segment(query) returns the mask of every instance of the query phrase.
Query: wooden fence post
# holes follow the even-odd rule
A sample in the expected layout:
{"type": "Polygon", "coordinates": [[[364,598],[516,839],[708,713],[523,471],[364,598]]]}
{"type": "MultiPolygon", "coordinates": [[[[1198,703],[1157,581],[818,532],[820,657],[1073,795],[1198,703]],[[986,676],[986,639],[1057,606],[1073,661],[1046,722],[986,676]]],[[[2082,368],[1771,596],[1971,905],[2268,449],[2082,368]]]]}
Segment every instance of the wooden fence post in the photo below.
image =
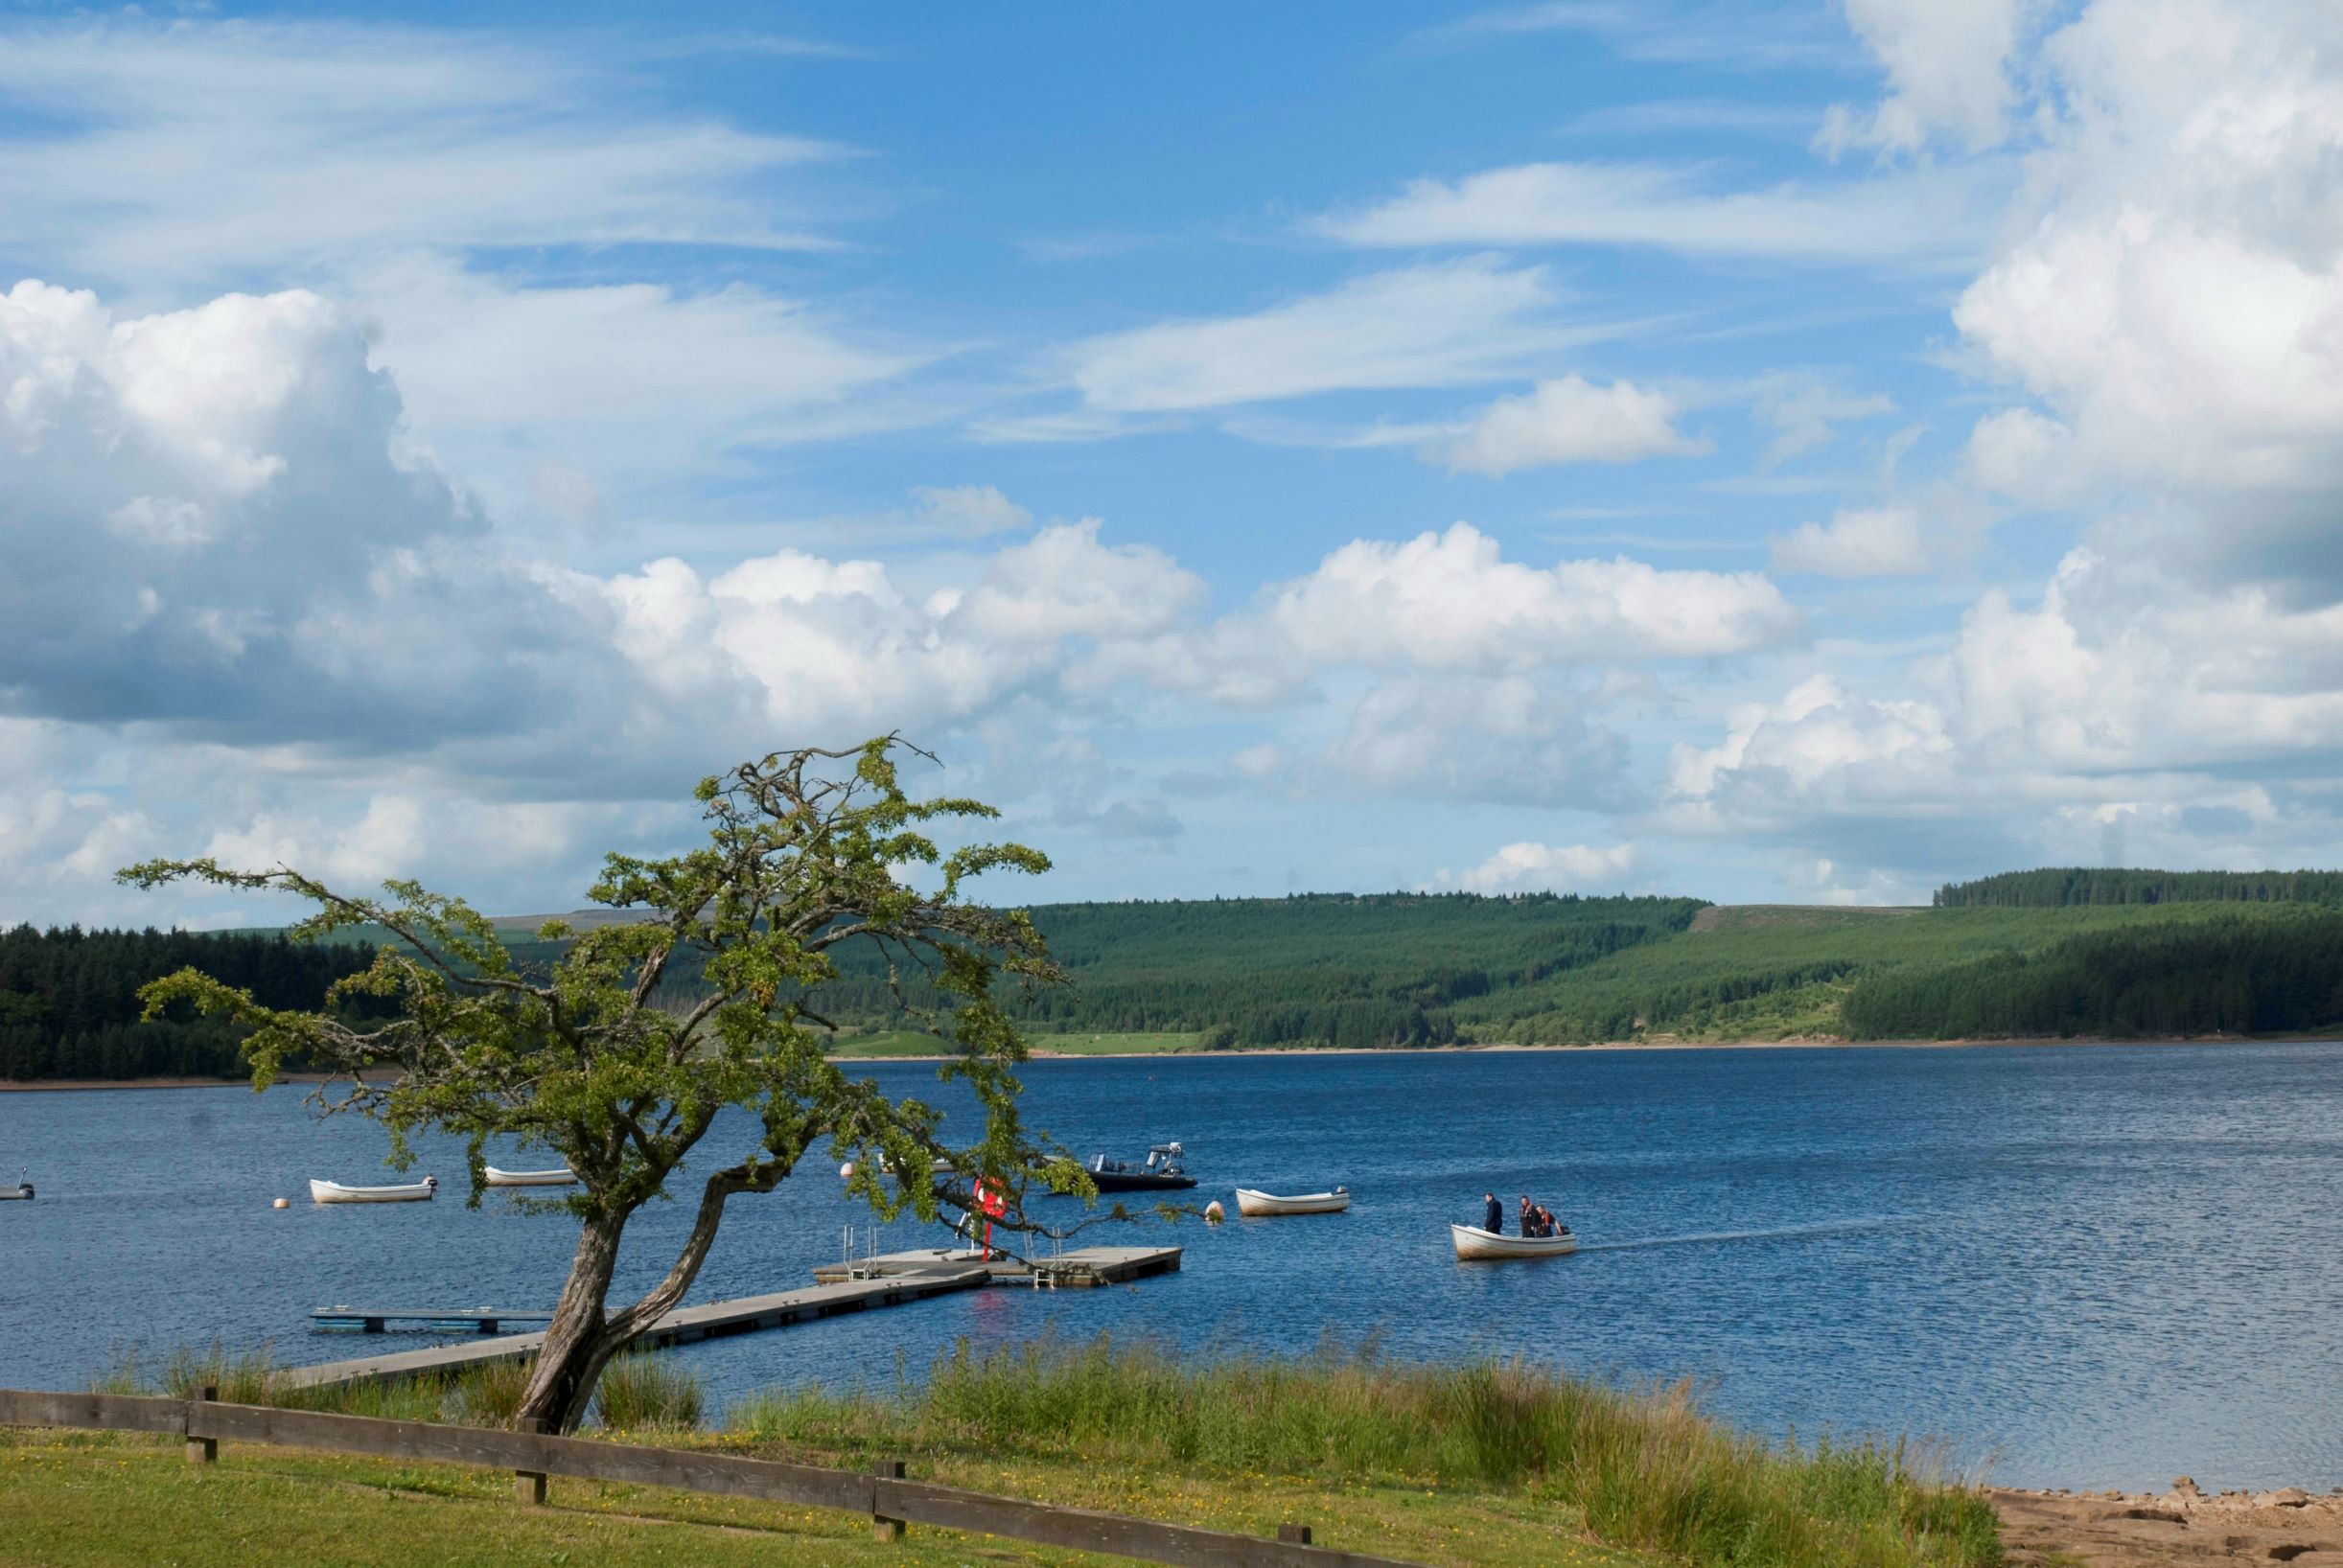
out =
{"type": "MultiPolygon", "coordinates": [[[[217,1439],[205,1437],[197,1437],[191,1434],[186,1439],[185,1451],[188,1464],[206,1464],[217,1463],[217,1439]]],[[[218,1388],[212,1385],[204,1385],[191,1403],[215,1401],[218,1397],[218,1388]]]]}
{"type": "MultiPolygon", "coordinates": [[[[515,1470],[515,1501],[525,1507],[545,1507],[547,1495],[547,1476],[545,1472],[533,1470],[515,1470]]],[[[548,1430],[548,1423],[544,1418],[531,1419],[519,1429],[542,1436],[548,1430]]]]}
{"type": "MultiPolygon", "coordinates": [[[[893,1542],[902,1540],[907,1526],[903,1520],[887,1516],[877,1511],[874,1503],[871,1522],[874,1541],[893,1542]]],[[[873,1468],[873,1476],[880,1480],[901,1480],[905,1478],[906,1468],[905,1463],[899,1460],[877,1461],[873,1468]]]]}
{"type": "Polygon", "coordinates": [[[1305,1545],[1312,1545],[1312,1531],[1311,1525],[1285,1523],[1278,1527],[1277,1538],[1279,1542],[1305,1545]]]}

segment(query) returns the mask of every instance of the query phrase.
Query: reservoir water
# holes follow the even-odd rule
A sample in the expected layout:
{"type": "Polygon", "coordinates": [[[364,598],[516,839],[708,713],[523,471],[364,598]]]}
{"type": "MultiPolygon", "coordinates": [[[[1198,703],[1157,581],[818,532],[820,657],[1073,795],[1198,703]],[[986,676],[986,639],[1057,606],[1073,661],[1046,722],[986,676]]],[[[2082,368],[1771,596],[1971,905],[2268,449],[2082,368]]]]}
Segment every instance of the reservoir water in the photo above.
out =
{"type": "MultiPolygon", "coordinates": [[[[1626,1380],[1694,1377],[1720,1415],[1775,1434],[1909,1433],[1944,1439],[1962,1462],[2010,1485],[2158,1487],[2184,1471],[2214,1487],[2343,1485],[2343,1046],[2280,1045],[1266,1056],[1033,1062],[1026,1072],[1028,1117],[1080,1155],[1183,1139],[1204,1201],[1241,1185],[1300,1191],[1346,1182],[1357,1195],[1347,1215],[1177,1226],[1184,1271],[1125,1288],[1053,1294],[1001,1288],[682,1349],[720,1400],[798,1379],[885,1384],[955,1343],[1148,1333],[1190,1348],[1307,1353],[1330,1338],[1401,1356],[1517,1353],[1626,1380]],[[1474,1218],[1492,1187],[1511,1210],[1526,1191],[1569,1220],[1586,1243],[1576,1257],[1539,1263],[1456,1264],[1446,1225],[1474,1218]]],[[[289,1364],[358,1354],[362,1342],[308,1329],[315,1305],[545,1307],[554,1298],[575,1232],[564,1216],[518,1212],[502,1194],[464,1208],[461,1148],[427,1140],[421,1164],[444,1182],[435,1204],[318,1209],[306,1199],[308,1177],[382,1181],[383,1133],[358,1118],[315,1119],[296,1088],[0,1094],[0,1181],[24,1167],[40,1191],[34,1204],[0,1204],[0,1386],[80,1388],[128,1351],[218,1343],[289,1364]]],[[[774,1196],[735,1200],[692,1301],[794,1287],[839,1253],[847,1209],[830,1159],[817,1154],[774,1196]]],[[[671,1258],[688,1209],[674,1202],[638,1218],[622,1283],[644,1284],[671,1258]]],[[[873,1063],[880,1083],[949,1105],[929,1066],[873,1063]]],[[[943,1232],[906,1221],[887,1228],[883,1248],[941,1244],[943,1232]]],[[[711,1153],[741,1147],[743,1118],[710,1136],[711,1153]]],[[[1152,1225],[1084,1241],[1168,1238],[1152,1225]]]]}

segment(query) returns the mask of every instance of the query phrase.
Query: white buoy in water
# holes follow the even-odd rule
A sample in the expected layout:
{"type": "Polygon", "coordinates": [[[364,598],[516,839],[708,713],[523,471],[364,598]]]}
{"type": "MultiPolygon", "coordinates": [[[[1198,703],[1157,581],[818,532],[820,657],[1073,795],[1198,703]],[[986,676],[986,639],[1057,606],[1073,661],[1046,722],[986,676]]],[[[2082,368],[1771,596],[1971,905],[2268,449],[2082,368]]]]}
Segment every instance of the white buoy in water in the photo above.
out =
{"type": "Polygon", "coordinates": [[[289,1199],[282,1197],[273,1199],[272,1208],[279,1210],[285,1210],[290,1207],[289,1199]]]}
{"type": "Polygon", "coordinates": [[[1207,1223],[1217,1225],[1222,1223],[1225,1217],[1225,1211],[1218,1200],[1215,1200],[1207,1205],[1203,1216],[1207,1223]]]}
{"type": "Polygon", "coordinates": [[[854,1174],[855,1166],[851,1161],[842,1164],[839,1173],[842,1180],[850,1180],[854,1174]]]}

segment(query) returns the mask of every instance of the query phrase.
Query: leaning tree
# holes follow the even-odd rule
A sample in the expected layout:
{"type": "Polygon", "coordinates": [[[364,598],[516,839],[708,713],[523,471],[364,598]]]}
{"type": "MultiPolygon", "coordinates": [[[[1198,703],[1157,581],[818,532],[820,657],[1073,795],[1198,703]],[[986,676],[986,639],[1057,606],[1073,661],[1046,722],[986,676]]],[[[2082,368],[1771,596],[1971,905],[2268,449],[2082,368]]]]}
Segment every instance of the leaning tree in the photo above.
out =
{"type": "Polygon", "coordinates": [[[235,870],[211,860],[146,862],[118,874],[140,887],[186,880],[298,894],[317,907],[292,933],[309,940],[360,925],[387,933],[370,967],[336,983],[318,1011],[274,1009],[192,968],[151,982],[143,993],[150,1018],[179,1000],[251,1026],[244,1048],[258,1089],[292,1060],[328,1070],[315,1100],[325,1112],[361,1112],[387,1127],[395,1165],[411,1164],[410,1134],[434,1127],[469,1140],[473,1204],[480,1199],[486,1140],[508,1137],[562,1154],[580,1184],[564,1202],[581,1222],[576,1253],[517,1418],[574,1429],[608,1361],[682,1299],[708,1255],[730,1198],[774,1190],[821,1139],[854,1164],[849,1189],[884,1216],[937,1217],[940,1191],[926,1176],[940,1154],[962,1179],[1017,1193],[1035,1181],[1060,1190],[1087,1189],[1078,1166],[1045,1150],[1020,1124],[1014,1071],[1027,1047],[995,990],[1063,981],[1028,916],[969,901],[964,884],[987,870],[1045,871],[1046,857],[1014,842],[940,849],[927,826],[998,816],[974,799],[909,797],[898,781],[897,755],[917,749],[890,734],[850,749],[778,752],[700,783],[708,843],[667,860],[610,854],[591,899],[629,916],[580,931],[556,919],[535,934],[559,954],[547,965],[518,962],[488,921],[461,901],[391,881],[381,899],[345,895],[294,869],[235,870]],[[938,1110],[847,1076],[824,1055],[835,1026],[820,1010],[842,952],[858,946],[882,955],[896,1004],[946,1050],[940,1076],[965,1084],[982,1114],[982,1140],[947,1149],[938,1110]],[[615,1307],[607,1299],[628,1219],[690,1176],[699,1184],[695,1222],[667,1274],[641,1298],[615,1307]],[[697,1152],[728,1106],[753,1113],[752,1136],[708,1156],[697,1152]],[[354,1019],[342,1003],[381,998],[389,1020],[354,1019]],[[935,890],[919,891],[898,873],[915,865],[930,867],[935,890]],[[700,982],[663,984],[698,959],[700,982]]]}

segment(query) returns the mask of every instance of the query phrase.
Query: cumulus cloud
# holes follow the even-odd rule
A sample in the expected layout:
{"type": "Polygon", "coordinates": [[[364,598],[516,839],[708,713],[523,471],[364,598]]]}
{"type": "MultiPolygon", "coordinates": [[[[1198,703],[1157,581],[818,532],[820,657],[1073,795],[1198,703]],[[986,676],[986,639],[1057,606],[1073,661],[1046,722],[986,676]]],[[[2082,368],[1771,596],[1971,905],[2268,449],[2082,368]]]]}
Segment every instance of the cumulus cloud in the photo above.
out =
{"type": "Polygon", "coordinates": [[[1773,570],[1783,573],[1810,573],[1836,578],[1914,576],[1927,573],[1934,565],[1924,538],[1919,515],[1909,506],[1891,505],[1866,509],[1840,509],[1827,525],[1807,521],[1786,535],[1772,536],[1771,550],[1773,570]]]}
{"type": "Polygon", "coordinates": [[[1857,147],[1875,147],[1885,151],[1914,152],[1940,134],[1975,152],[1993,147],[2003,140],[2015,94],[2008,74],[2027,24],[2041,8],[2037,0],[1967,0],[1958,5],[1934,4],[1927,0],[1843,0],[1848,23],[1887,72],[1891,92],[1867,112],[1843,104],[1830,108],[1818,141],[1834,154],[1857,147]]]}
{"type": "Polygon", "coordinates": [[[1600,847],[1581,844],[1550,845],[1530,841],[1504,844],[1480,865],[1459,871],[1441,871],[1433,885],[1487,894],[1539,891],[1619,890],[1640,865],[1641,856],[1634,844],[1600,847]]]}
{"type": "Polygon", "coordinates": [[[1519,469],[1582,462],[1624,463],[1659,455],[1689,455],[1708,450],[1707,443],[1690,439],[1675,427],[1679,407],[1671,397],[1620,380],[1604,388],[1574,375],[1540,382],[1527,396],[1502,399],[1486,408],[1445,452],[1450,468],[1498,476],[1519,469]]]}
{"type": "Polygon", "coordinates": [[[316,294],[228,295],[193,310],[118,320],[91,295],[26,282],[0,299],[0,488],[12,497],[6,573],[0,573],[0,683],[16,712],[111,721],[150,718],[237,726],[255,738],[313,732],[394,739],[423,725],[457,733],[555,711],[595,674],[588,658],[510,690],[500,676],[570,644],[570,611],[530,575],[483,550],[484,528],[461,496],[429,465],[400,458],[403,435],[397,389],[370,367],[357,324],[316,294]],[[455,637],[418,634],[453,618],[455,637]]]}
{"type": "MultiPolygon", "coordinates": [[[[2222,575],[2304,576],[2343,588],[2343,559],[2332,546],[2331,496],[2343,473],[2343,237],[2331,172],[2343,152],[2343,16],[2328,4],[2217,0],[2096,0],[2046,42],[2041,59],[2053,84],[2037,115],[2045,140],[2005,245],[1960,297],[1954,319],[1984,365],[2039,404],[1988,414],[1972,438],[1972,458],[1987,482],[2041,503],[2111,502],[2127,491],[2183,503],[2146,519],[2157,546],[2222,575]]],[[[2099,542],[2113,551],[2145,530],[2136,513],[2099,530],[2099,542]]]]}
{"type": "Polygon", "coordinates": [[[1561,662],[1591,663],[1738,654],[1793,643],[1804,635],[1803,618],[1761,574],[1659,569],[1629,559],[1566,561],[1545,569],[1504,560],[1497,541],[1462,522],[1403,542],[1357,541],[1330,554],[1312,573],[1275,589],[1266,616],[1303,655],[1317,661],[1441,669],[1521,669],[1561,662]]]}
{"type": "Polygon", "coordinates": [[[1555,293],[1543,268],[1475,258],[1373,274],[1241,317],[1169,322],[1084,340],[1062,353],[1067,374],[1092,409],[1137,413],[1211,408],[1340,390],[1450,386],[1489,380],[1511,371],[1529,356],[1582,338],[1542,319],[1555,293]]]}
{"type": "Polygon", "coordinates": [[[1870,699],[1848,692],[1832,675],[1820,674],[1801,681],[1778,702],[1737,704],[1728,714],[1725,738],[1712,748],[1678,745],[1669,760],[1668,794],[1672,803],[1692,809],[1675,818],[1687,827],[1703,819],[1726,825],[1769,826],[1842,813],[1904,809],[1957,776],[1957,745],[1939,709],[1927,702],[1870,699]]]}
{"type": "Polygon", "coordinates": [[[1838,824],[1876,818],[1911,820],[2008,818],[2042,835],[2075,813],[2128,801],[2162,800],[2174,811],[2233,798],[2243,769],[2286,770],[2343,756],[2343,607],[2295,611],[2252,586],[2209,592],[2146,565],[2116,564],[2082,549],[2068,556],[2031,606],[1993,589],[1970,609],[1949,649],[1903,670],[1903,696],[1867,696],[1829,671],[1807,677],[1778,701],[1736,705],[1715,746],[1678,746],[1670,760],[1666,819],[1686,830],[1780,831],[1826,842],[1838,824]]]}

